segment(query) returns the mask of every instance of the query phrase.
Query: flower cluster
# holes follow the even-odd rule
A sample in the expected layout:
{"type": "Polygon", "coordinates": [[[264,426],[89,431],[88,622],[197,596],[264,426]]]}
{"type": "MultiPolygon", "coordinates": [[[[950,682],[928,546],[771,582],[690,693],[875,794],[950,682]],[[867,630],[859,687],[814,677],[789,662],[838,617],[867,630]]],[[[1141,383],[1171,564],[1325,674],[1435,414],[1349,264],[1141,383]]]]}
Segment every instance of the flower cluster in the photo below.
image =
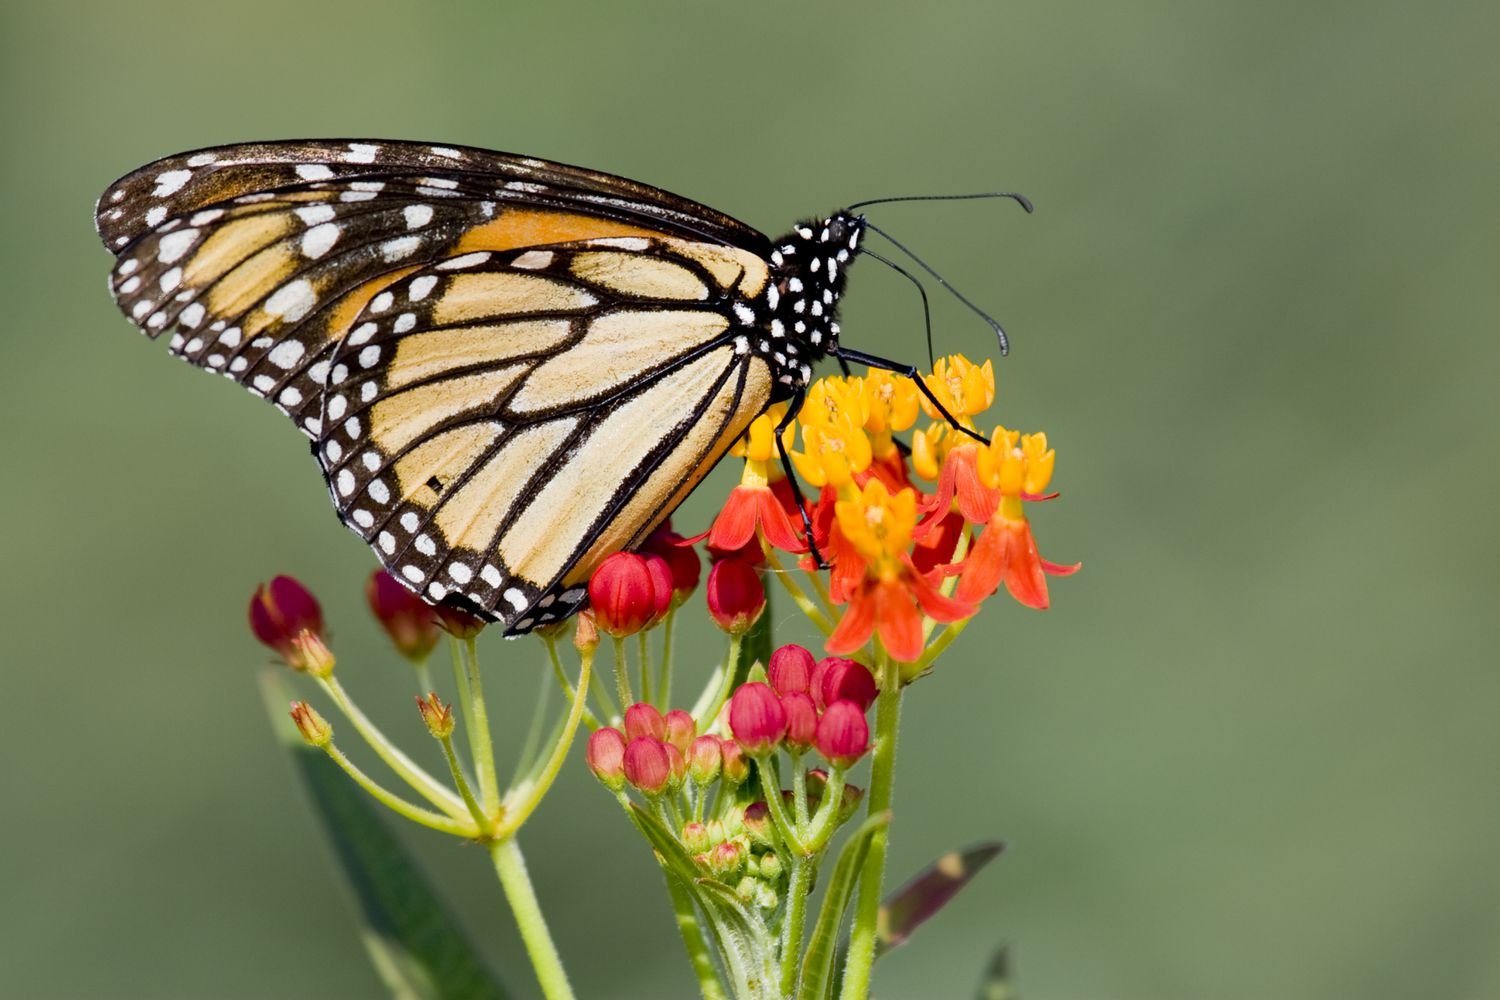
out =
{"type": "Polygon", "coordinates": [[[842,774],[868,752],[871,737],[865,714],[877,696],[876,684],[868,669],[855,661],[833,657],[817,661],[807,649],[788,644],[772,653],[766,682],[750,681],[739,686],[716,722],[704,733],[690,714],[677,708],[664,713],[648,703],[635,703],[625,710],[621,727],[600,727],[589,736],[585,760],[595,776],[627,805],[632,791],[639,793],[703,875],[732,887],[742,902],[770,911],[782,901],[789,862],[822,853],[834,831],[853,814],[863,792],[842,780],[842,774]],[[782,752],[788,754],[793,788],[781,789],[772,757],[782,752]],[[815,748],[829,767],[802,770],[802,756],[815,748]]]}
{"type": "MultiPolygon", "coordinates": [[[[707,534],[710,551],[733,552],[753,562],[783,551],[799,557],[803,569],[819,569],[815,554],[832,564],[827,586],[818,595],[841,609],[827,639],[828,652],[850,656],[877,637],[889,656],[908,665],[921,659],[935,624],[963,622],[1002,584],[1023,605],[1040,609],[1049,606],[1045,574],[1067,574],[1076,570],[1040,558],[1023,504],[1044,500],[1056,457],[1043,434],[1023,435],[996,425],[986,440],[974,421],[995,401],[994,368],[956,356],[939,360],[925,383],[934,399],[924,398],[916,381],[886,372],[822,379],[811,387],[795,422],[788,424],[781,439],[800,478],[819,492],[806,514],[812,537],[801,529],[803,513],[775,461],[775,429],[785,418],[774,411],[755,420],[738,451],[746,459],[741,480],[707,534]],[[910,431],[909,455],[895,435],[910,431]],[[799,450],[789,446],[797,429],[803,442],[799,450]],[[924,410],[932,423],[915,426],[924,410]]],[[[808,598],[804,607],[816,621],[835,617],[808,598]]]]}

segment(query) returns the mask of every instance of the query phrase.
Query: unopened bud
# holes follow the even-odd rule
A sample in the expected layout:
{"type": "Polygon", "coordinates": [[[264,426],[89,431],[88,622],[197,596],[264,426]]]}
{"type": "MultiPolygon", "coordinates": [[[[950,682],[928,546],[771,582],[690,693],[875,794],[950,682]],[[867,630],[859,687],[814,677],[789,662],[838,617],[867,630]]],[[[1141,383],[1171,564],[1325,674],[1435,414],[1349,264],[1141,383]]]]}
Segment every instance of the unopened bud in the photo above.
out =
{"type": "Polygon", "coordinates": [[[719,878],[726,881],[743,869],[747,852],[741,843],[731,840],[717,845],[710,853],[710,870],[719,878]]]}
{"type": "Polygon", "coordinates": [[[687,755],[696,734],[696,723],[689,713],[680,709],[675,709],[668,712],[665,717],[665,740],[675,746],[682,754],[687,755]]]}
{"type": "Polygon", "coordinates": [[[780,878],[785,869],[780,857],[775,851],[768,851],[759,857],[758,866],[758,872],[761,877],[769,881],[774,881],[780,878]]]}
{"type": "Polygon", "coordinates": [[[812,653],[799,645],[787,644],[775,650],[771,655],[767,671],[768,679],[773,688],[783,696],[794,693],[808,693],[810,681],[815,662],[812,653]]]}
{"type": "Polygon", "coordinates": [[[711,735],[705,735],[694,740],[690,746],[687,754],[689,774],[694,782],[701,787],[709,785],[719,778],[722,765],[722,757],[719,738],[711,735]]]}
{"type": "Polygon", "coordinates": [[[813,744],[818,721],[818,713],[811,696],[805,693],[794,693],[781,696],[781,703],[787,717],[786,742],[789,750],[796,754],[805,753],[813,744]]]}
{"type": "Polygon", "coordinates": [[[573,642],[576,649],[581,653],[590,653],[598,647],[600,641],[597,625],[591,613],[583,612],[576,616],[577,622],[573,642]]]}
{"type": "Polygon", "coordinates": [[[626,781],[624,763],[626,742],[619,730],[604,726],[592,733],[587,741],[586,760],[589,768],[606,787],[617,792],[623,788],[626,781]]]}
{"type": "Polygon", "coordinates": [[[856,661],[837,657],[828,657],[816,664],[814,675],[818,682],[811,690],[820,709],[825,709],[837,701],[845,700],[855,702],[863,713],[877,700],[878,688],[874,678],[868,668],[856,661]]]}
{"type": "Polygon", "coordinates": [[[776,838],[768,807],[764,801],[756,801],[743,809],[743,822],[745,831],[752,843],[768,846],[774,845],[776,838]]]}
{"type": "Polygon", "coordinates": [[[707,829],[702,823],[694,822],[685,823],[682,831],[681,842],[684,848],[691,854],[699,854],[708,851],[712,845],[707,829]]]}
{"type": "Polygon", "coordinates": [[[434,612],[442,629],[458,639],[470,639],[476,637],[485,627],[487,623],[482,619],[466,610],[449,604],[434,605],[434,612]]]}
{"type": "Polygon", "coordinates": [[[649,737],[640,737],[630,741],[625,748],[623,758],[624,773],[630,784],[649,796],[656,796],[666,790],[672,777],[672,765],[667,750],[667,745],[660,741],[649,737]]]}
{"type": "Polygon", "coordinates": [[[750,776],[750,762],[737,742],[727,739],[721,739],[720,744],[722,767],[721,774],[726,783],[732,788],[743,784],[750,776]]]}
{"type": "Polygon", "coordinates": [[[729,712],[730,727],[737,741],[750,756],[754,757],[769,753],[782,740],[787,728],[787,715],[776,692],[765,683],[751,682],[740,686],[730,701],[729,712]]]}
{"type": "Polygon", "coordinates": [[[328,746],[332,739],[332,727],[309,703],[303,701],[291,702],[290,715],[304,741],[311,746],[321,748],[328,746]]]}
{"type": "Polygon", "coordinates": [[[831,763],[840,768],[849,768],[869,750],[870,736],[863,709],[856,702],[841,700],[830,704],[817,724],[816,735],[816,744],[820,754],[831,763]]]}
{"type": "Polygon", "coordinates": [[[665,738],[666,732],[665,722],[661,714],[654,706],[647,703],[637,703],[625,708],[623,720],[624,729],[627,740],[645,737],[661,740],[665,738]]]}
{"type": "Polygon", "coordinates": [[[455,726],[451,705],[443,704],[436,692],[430,692],[426,698],[418,696],[416,702],[423,721],[433,737],[441,740],[452,736],[455,726]]]}

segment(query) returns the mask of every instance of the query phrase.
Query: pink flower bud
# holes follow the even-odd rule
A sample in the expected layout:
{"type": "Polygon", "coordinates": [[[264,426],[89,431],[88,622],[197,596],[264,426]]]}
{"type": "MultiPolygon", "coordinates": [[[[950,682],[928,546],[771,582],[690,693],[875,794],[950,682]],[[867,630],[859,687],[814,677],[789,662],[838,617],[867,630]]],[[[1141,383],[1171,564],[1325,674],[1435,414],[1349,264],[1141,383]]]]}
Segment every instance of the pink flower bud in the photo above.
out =
{"type": "Polygon", "coordinates": [[[370,609],[398,652],[413,663],[424,662],[440,638],[440,630],[432,607],[383,570],[376,570],[368,578],[365,590],[370,609]]]}
{"type": "Polygon", "coordinates": [[[706,589],[708,606],[711,616],[720,629],[731,635],[743,635],[753,626],[765,609],[766,597],[759,574],[752,566],[738,559],[726,559],[716,562],[710,572],[706,589]]]}
{"type": "Polygon", "coordinates": [[[729,721],[731,730],[738,742],[748,755],[754,757],[769,753],[786,733],[787,715],[776,693],[766,684],[755,682],[741,685],[730,700],[729,721]]]}
{"type": "Polygon", "coordinates": [[[701,786],[706,786],[719,778],[722,765],[721,740],[711,734],[696,738],[691,744],[687,755],[689,772],[694,782],[701,786]]]}
{"type": "Polygon", "coordinates": [[[630,784],[649,796],[656,796],[666,789],[671,779],[671,762],[667,752],[667,745],[656,739],[648,737],[640,737],[630,741],[625,748],[623,756],[623,768],[625,776],[630,784]]]}
{"type": "Polygon", "coordinates": [[[257,587],[249,608],[249,620],[252,631],[261,642],[275,651],[286,664],[296,670],[322,677],[329,676],[334,666],[334,659],[323,640],[324,625],[320,606],[311,593],[295,579],[285,575],[276,577],[268,584],[257,587]]]}
{"type": "Polygon", "coordinates": [[[765,845],[773,844],[776,838],[768,807],[764,801],[757,801],[744,808],[743,815],[743,826],[746,833],[754,843],[765,845]]]}
{"type": "Polygon", "coordinates": [[[815,664],[813,654],[799,645],[787,644],[777,649],[772,653],[767,671],[769,681],[779,694],[808,693],[810,681],[815,664]]]}
{"type": "Polygon", "coordinates": [[[649,626],[656,612],[657,602],[652,574],[644,559],[635,553],[618,552],[605,559],[589,578],[588,589],[590,604],[599,628],[617,638],[632,635],[649,626]]]}
{"type": "Polygon", "coordinates": [[[818,714],[812,698],[807,693],[793,693],[782,696],[781,703],[787,717],[786,741],[789,749],[795,753],[804,753],[813,745],[815,732],[818,724],[818,714]]]}
{"type": "Polygon", "coordinates": [[[649,737],[659,740],[664,739],[666,734],[665,722],[659,711],[653,706],[647,703],[637,703],[626,708],[623,721],[624,729],[627,740],[632,740],[642,737],[649,737]]]}
{"type": "Polygon", "coordinates": [[[727,841],[716,846],[709,854],[709,868],[720,880],[724,880],[738,873],[745,863],[747,853],[742,845],[735,841],[727,841]]]}
{"type": "Polygon", "coordinates": [[[590,769],[600,781],[613,791],[621,791],[625,782],[624,758],[626,749],[626,742],[622,733],[618,729],[603,727],[590,734],[586,748],[586,760],[590,769]]]}
{"type": "Polygon", "coordinates": [[[838,768],[849,768],[869,750],[869,731],[863,710],[856,702],[841,700],[829,705],[817,725],[815,742],[820,754],[838,768]]]}
{"type": "Polygon", "coordinates": [[[697,822],[689,822],[683,826],[681,842],[689,854],[699,854],[708,851],[712,846],[708,831],[704,824],[697,822]]]}
{"type": "Polygon", "coordinates": [[[668,712],[665,717],[665,740],[674,746],[683,754],[687,755],[696,734],[696,724],[690,713],[680,709],[675,709],[668,712]]]}
{"type": "Polygon", "coordinates": [[[818,663],[815,670],[820,682],[812,690],[821,710],[840,700],[855,702],[862,712],[866,710],[875,702],[878,692],[877,685],[871,672],[857,661],[829,656],[818,663]]]}
{"type": "Polygon", "coordinates": [[[722,767],[721,774],[730,787],[736,787],[742,784],[748,779],[750,771],[749,762],[739,744],[732,739],[721,739],[720,744],[722,767]]]}
{"type": "Polygon", "coordinates": [[[668,759],[670,776],[668,786],[670,790],[675,791],[680,788],[685,779],[687,771],[687,764],[684,755],[671,743],[661,742],[668,759]]]}

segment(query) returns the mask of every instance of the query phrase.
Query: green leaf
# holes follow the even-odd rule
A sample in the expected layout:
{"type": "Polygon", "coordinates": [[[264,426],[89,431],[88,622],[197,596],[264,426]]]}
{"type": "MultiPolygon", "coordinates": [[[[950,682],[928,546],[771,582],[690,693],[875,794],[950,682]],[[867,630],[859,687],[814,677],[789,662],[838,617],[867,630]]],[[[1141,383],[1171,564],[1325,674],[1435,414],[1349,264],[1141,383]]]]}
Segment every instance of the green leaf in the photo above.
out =
{"type": "Polygon", "coordinates": [[[1019,1000],[1019,994],[1014,987],[1011,976],[1008,947],[1003,945],[996,950],[975,994],[976,1000],[1019,1000]]]}
{"type": "Polygon", "coordinates": [[[845,844],[840,852],[803,960],[798,1000],[822,1000],[829,995],[839,930],[874,834],[878,829],[890,822],[891,814],[887,812],[867,819],[845,844]]]}
{"type": "Polygon", "coordinates": [[[914,931],[938,912],[981,870],[1003,850],[1003,844],[994,840],[943,855],[886,898],[880,910],[875,958],[906,942],[914,931]]]}
{"type": "Polygon", "coordinates": [[[288,749],[305,784],[321,824],[357,900],[360,912],[362,937],[376,969],[393,997],[403,1000],[509,1000],[510,995],[468,943],[460,927],[448,913],[399,842],[384,825],[375,804],[326,754],[305,744],[287,716],[288,692],[274,675],[266,675],[262,687],[279,741],[288,749]]]}

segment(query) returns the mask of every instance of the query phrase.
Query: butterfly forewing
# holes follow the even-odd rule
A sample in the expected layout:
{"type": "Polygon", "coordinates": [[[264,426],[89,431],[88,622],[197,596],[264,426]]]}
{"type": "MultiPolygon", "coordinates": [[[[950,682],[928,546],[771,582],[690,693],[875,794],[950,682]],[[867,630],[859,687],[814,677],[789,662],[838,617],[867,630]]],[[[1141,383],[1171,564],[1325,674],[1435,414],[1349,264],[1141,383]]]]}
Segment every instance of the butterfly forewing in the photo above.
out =
{"type": "Polygon", "coordinates": [[[184,154],[142,168],[110,186],[96,210],[100,235],[119,258],[110,285],[122,310],[153,338],[168,333],[171,350],[191,363],[232,378],[279,406],[311,437],[342,520],[367,540],[394,575],[431,600],[457,601],[521,632],[577,609],[588,573],[609,553],[637,545],[689,492],[774,395],[765,339],[769,243],[760,233],[712,209],[633,181],[576,167],[462,147],[342,140],[238,145],[184,154]]]}

